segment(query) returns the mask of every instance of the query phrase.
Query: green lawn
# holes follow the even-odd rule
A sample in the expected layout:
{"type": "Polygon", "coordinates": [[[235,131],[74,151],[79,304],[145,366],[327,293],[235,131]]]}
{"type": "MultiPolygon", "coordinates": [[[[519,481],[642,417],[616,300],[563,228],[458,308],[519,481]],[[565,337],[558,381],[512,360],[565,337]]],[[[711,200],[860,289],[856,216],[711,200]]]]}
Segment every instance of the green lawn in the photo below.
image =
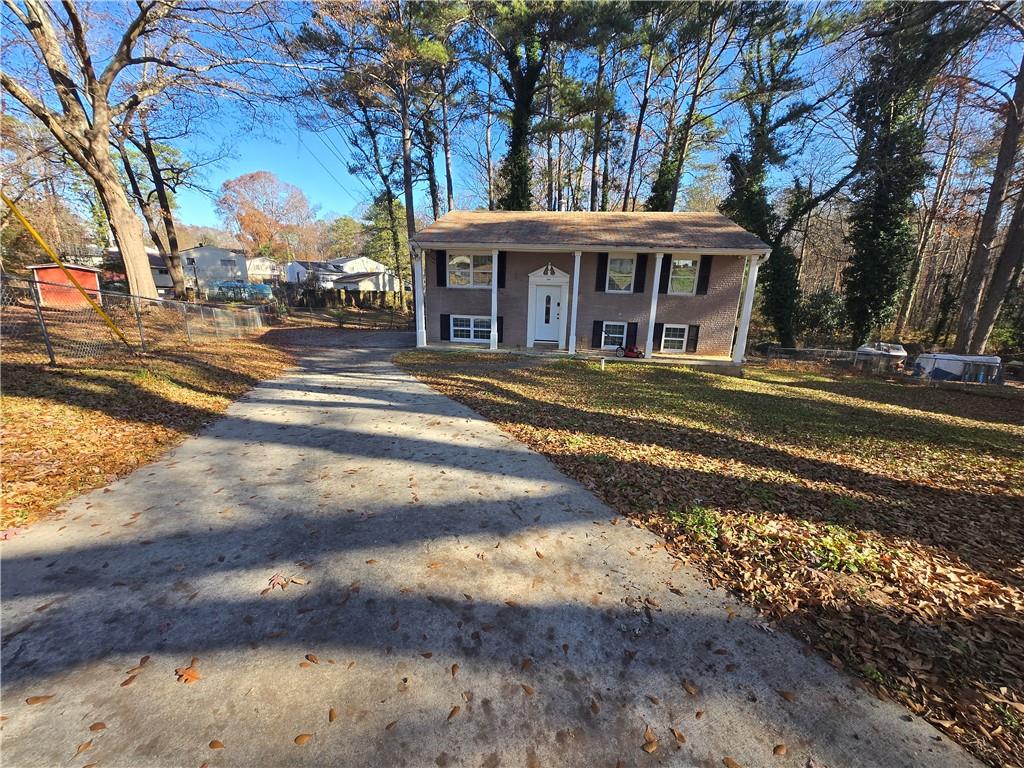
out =
{"type": "Polygon", "coordinates": [[[552,460],[621,513],[657,531],[698,566],[712,583],[728,587],[880,693],[902,701],[990,763],[1018,765],[1024,750],[1024,399],[1019,391],[960,392],[803,370],[752,367],[743,379],[660,365],[614,364],[602,372],[597,364],[566,360],[550,362],[468,353],[418,352],[401,354],[397,362],[440,391],[465,403],[552,460]]]}

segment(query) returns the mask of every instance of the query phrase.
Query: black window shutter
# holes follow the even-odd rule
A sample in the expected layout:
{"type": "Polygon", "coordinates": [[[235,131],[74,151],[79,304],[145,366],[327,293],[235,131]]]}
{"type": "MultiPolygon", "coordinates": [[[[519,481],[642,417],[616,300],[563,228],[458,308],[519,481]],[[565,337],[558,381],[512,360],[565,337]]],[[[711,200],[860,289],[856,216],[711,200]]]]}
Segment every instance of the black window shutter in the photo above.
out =
{"type": "Polygon", "coordinates": [[[502,251],[498,251],[497,272],[497,287],[501,289],[505,288],[506,280],[506,252],[502,251]]]}
{"type": "Polygon", "coordinates": [[[503,316],[497,316],[497,339],[498,343],[503,343],[503,316]]]}
{"type": "Polygon", "coordinates": [[[654,337],[653,339],[654,351],[659,351],[661,348],[663,339],[664,323],[654,323],[654,337]]]}
{"type": "Polygon", "coordinates": [[[670,253],[663,256],[658,289],[658,294],[667,294],[669,289],[672,264],[672,257],[670,253]]]}
{"type": "Polygon", "coordinates": [[[687,333],[686,348],[686,353],[696,353],[698,344],[700,325],[689,325],[687,333]]]}
{"type": "Polygon", "coordinates": [[[628,347],[636,345],[638,330],[638,323],[634,322],[627,323],[625,343],[624,346],[628,347]]]}
{"type": "Polygon", "coordinates": [[[450,331],[451,331],[450,314],[440,314],[440,338],[444,341],[450,341],[451,336],[450,331]]]}
{"type": "Polygon", "coordinates": [[[436,283],[438,287],[447,287],[447,254],[445,250],[435,251],[436,267],[436,283]]]}
{"type": "Polygon", "coordinates": [[[706,295],[708,290],[712,261],[713,257],[709,255],[705,255],[700,258],[695,295],[706,295]]]}
{"type": "Polygon", "coordinates": [[[605,292],[607,280],[608,258],[608,253],[598,253],[595,290],[599,292],[605,292]]]}
{"type": "Polygon", "coordinates": [[[603,322],[599,320],[593,321],[592,340],[592,348],[599,348],[602,346],[603,326],[603,322]]]}
{"type": "Polygon", "coordinates": [[[648,253],[640,253],[636,255],[636,261],[633,284],[633,293],[643,293],[645,289],[648,257],[648,253]]]}

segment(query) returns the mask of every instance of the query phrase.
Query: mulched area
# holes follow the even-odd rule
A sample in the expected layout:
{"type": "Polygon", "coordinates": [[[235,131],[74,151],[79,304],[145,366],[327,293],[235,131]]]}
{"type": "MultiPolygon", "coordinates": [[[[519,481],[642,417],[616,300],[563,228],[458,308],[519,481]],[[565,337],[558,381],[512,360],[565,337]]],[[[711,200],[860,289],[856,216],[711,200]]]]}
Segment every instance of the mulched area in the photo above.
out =
{"type": "Polygon", "coordinates": [[[614,364],[602,373],[596,364],[574,361],[513,365],[504,357],[488,362],[485,355],[413,352],[400,355],[396,362],[439,391],[462,402],[546,456],[622,513],[657,531],[700,568],[711,584],[727,587],[793,633],[880,696],[898,700],[993,766],[1024,766],[1024,397],[1020,391],[956,391],[899,384],[814,370],[754,368],[743,379],[660,365],[614,364]]]}
{"type": "Polygon", "coordinates": [[[37,349],[19,351],[17,344],[5,344],[0,381],[3,419],[0,436],[3,454],[0,475],[4,490],[0,519],[0,528],[24,525],[50,512],[72,496],[105,485],[153,459],[223,413],[231,402],[263,379],[275,377],[292,363],[292,357],[281,349],[250,339],[199,344],[143,358],[120,354],[51,367],[40,363],[37,349]]]}

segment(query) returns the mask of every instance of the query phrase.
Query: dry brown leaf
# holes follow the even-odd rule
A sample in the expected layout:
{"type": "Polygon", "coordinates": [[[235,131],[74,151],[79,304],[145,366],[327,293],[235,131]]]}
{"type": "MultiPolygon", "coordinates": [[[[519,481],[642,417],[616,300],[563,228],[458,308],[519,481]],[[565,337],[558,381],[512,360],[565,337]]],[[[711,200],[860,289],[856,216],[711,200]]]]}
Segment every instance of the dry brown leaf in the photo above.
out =
{"type": "Polygon", "coordinates": [[[791,703],[796,703],[797,697],[794,692],[780,689],[776,691],[780,696],[786,700],[791,703]]]}
{"type": "Polygon", "coordinates": [[[138,675],[132,674],[120,683],[120,687],[126,687],[130,685],[134,682],[138,675]]]}
{"type": "Polygon", "coordinates": [[[385,726],[385,731],[389,731],[393,730],[396,726],[398,721],[396,720],[395,720],[390,722],[385,726]]]}
{"type": "Polygon", "coordinates": [[[596,715],[600,712],[600,706],[596,699],[591,699],[591,703],[590,708],[592,713],[596,715]]]}
{"type": "Polygon", "coordinates": [[[319,664],[319,659],[314,653],[310,653],[305,656],[305,659],[313,664],[319,664]]]}
{"type": "Polygon", "coordinates": [[[658,747],[658,743],[656,739],[642,743],[641,749],[647,753],[652,753],[656,751],[658,747]]]}
{"type": "Polygon", "coordinates": [[[530,658],[525,658],[521,663],[519,668],[523,671],[527,671],[532,668],[533,664],[533,660],[530,658]]]}
{"type": "Polygon", "coordinates": [[[787,753],[787,748],[785,744],[779,744],[776,745],[773,749],[773,755],[779,757],[784,757],[787,753]]]}
{"type": "Polygon", "coordinates": [[[304,745],[311,739],[313,734],[307,733],[303,733],[296,736],[294,740],[295,744],[300,746],[304,745]]]}
{"type": "Polygon", "coordinates": [[[76,757],[86,751],[92,747],[92,741],[91,739],[79,745],[76,751],[75,755],[76,757]]]}
{"type": "Polygon", "coordinates": [[[202,679],[196,667],[199,658],[193,657],[188,666],[175,669],[175,673],[179,682],[190,684],[202,679]]]}
{"type": "Polygon", "coordinates": [[[692,696],[696,696],[699,695],[700,691],[698,687],[688,679],[684,679],[682,683],[683,688],[692,696]]]}
{"type": "Polygon", "coordinates": [[[443,563],[439,562],[432,562],[428,564],[427,568],[430,569],[437,569],[443,567],[443,563]]]}
{"type": "Polygon", "coordinates": [[[422,652],[420,655],[424,658],[428,659],[432,658],[432,652],[422,652]]]}
{"type": "Polygon", "coordinates": [[[209,743],[209,748],[216,750],[223,749],[225,748],[224,744],[220,741],[215,739],[209,743]]]}
{"type": "Polygon", "coordinates": [[[456,663],[451,666],[451,675],[453,679],[456,677],[460,669],[460,665],[456,663]]]}
{"type": "Polygon", "coordinates": [[[108,726],[103,722],[95,722],[89,726],[89,730],[95,732],[102,731],[108,726]]]}
{"type": "Polygon", "coordinates": [[[447,720],[450,721],[460,713],[461,707],[455,704],[452,708],[448,716],[447,715],[447,720]]]}
{"type": "Polygon", "coordinates": [[[307,661],[303,661],[298,663],[301,669],[302,668],[309,668],[313,665],[309,662],[307,661]]]}
{"type": "Polygon", "coordinates": [[[24,702],[29,705],[34,705],[44,703],[55,697],[52,695],[40,695],[38,696],[34,696],[28,697],[24,702]]]}
{"type": "Polygon", "coordinates": [[[307,585],[310,583],[307,579],[299,577],[291,577],[289,582],[299,585],[307,585]]]}
{"type": "Polygon", "coordinates": [[[539,559],[544,559],[544,555],[538,550],[534,552],[539,559]]]}
{"type": "Polygon", "coordinates": [[[336,709],[332,707],[329,709],[328,716],[328,720],[332,723],[336,721],[337,715],[336,709]]]}
{"type": "Polygon", "coordinates": [[[526,684],[521,684],[521,686],[526,695],[533,695],[534,691],[534,688],[526,684]]]}
{"type": "Polygon", "coordinates": [[[722,763],[727,768],[741,768],[741,766],[734,760],[730,757],[724,757],[722,763]]]}
{"type": "Polygon", "coordinates": [[[670,730],[677,743],[681,745],[686,743],[686,739],[684,735],[680,731],[674,727],[671,727],[670,730]]]}

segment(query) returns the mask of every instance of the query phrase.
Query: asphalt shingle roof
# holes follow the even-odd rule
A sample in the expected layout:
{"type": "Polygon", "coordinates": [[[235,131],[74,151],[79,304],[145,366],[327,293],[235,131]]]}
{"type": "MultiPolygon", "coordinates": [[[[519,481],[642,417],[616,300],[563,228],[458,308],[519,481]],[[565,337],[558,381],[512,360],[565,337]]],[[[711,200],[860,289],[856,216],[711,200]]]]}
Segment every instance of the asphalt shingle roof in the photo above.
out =
{"type": "Polygon", "coordinates": [[[585,250],[639,247],[667,251],[678,249],[767,250],[767,246],[757,237],[721,214],[708,212],[559,212],[537,211],[452,211],[415,234],[414,242],[424,248],[438,248],[461,245],[484,245],[498,247],[505,245],[551,246],[560,250],[570,246],[585,250]]]}

